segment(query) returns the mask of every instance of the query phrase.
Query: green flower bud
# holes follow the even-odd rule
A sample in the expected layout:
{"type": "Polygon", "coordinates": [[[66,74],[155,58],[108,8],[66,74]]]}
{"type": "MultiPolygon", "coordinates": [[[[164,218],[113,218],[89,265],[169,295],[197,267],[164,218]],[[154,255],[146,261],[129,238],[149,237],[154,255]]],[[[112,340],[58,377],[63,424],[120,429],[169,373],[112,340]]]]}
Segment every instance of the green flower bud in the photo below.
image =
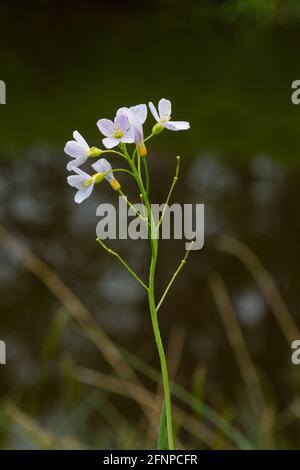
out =
{"type": "Polygon", "coordinates": [[[88,152],[88,157],[92,157],[91,158],[100,156],[103,152],[104,151],[96,147],[91,147],[88,152]]]}
{"type": "Polygon", "coordinates": [[[105,177],[105,174],[101,173],[95,173],[92,177],[92,179],[94,183],[98,183],[102,182],[105,177]]]}

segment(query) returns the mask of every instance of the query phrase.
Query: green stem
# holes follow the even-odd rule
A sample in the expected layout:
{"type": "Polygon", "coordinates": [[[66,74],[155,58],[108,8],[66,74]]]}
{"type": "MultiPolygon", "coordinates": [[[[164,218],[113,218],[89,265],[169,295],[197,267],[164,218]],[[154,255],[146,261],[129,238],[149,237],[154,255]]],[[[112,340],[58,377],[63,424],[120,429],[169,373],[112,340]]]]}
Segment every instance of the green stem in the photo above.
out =
{"type": "Polygon", "coordinates": [[[178,180],[179,171],[180,165],[180,156],[178,156],[176,157],[177,161],[175,175],[173,179],[173,181],[167,197],[161,217],[157,225],[157,228],[159,228],[163,221],[166,211],[168,207],[169,202],[175,186],[178,180]]]}
{"type": "Polygon", "coordinates": [[[130,171],[126,169],[122,168],[118,168],[116,169],[112,169],[104,173],[106,175],[110,173],[119,172],[124,172],[131,175],[132,177],[133,175],[134,174],[130,171]]]}
{"type": "Polygon", "coordinates": [[[154,136],[153,131],[151,134],[144,139],[144,142],[146,142],[154,136]]]}
{"type": "Polygon", "coordinates": [[[137,159],[138,165],[137,164],[138,168],[138,175],[141,182],[143,185],[143,181],[141,171],[141,157],[138,157],[138,161],[137,159]]]}
{"type": "Polygon", "coordinates": [[[118,191],[120,195],[125,201],[128,205],[134,212],[138,217],[140,217],[143,222],[147,222],[148,220],[148,218],[143,216],[134,206],[128,199],[126,195],[123,193],[121,189],[118,190],[120,191],[118,191]]]}
{"type": "Polygon", "coordinates": [[[144,156],[143,160],[145,173],[146,186],[145,190],[146,189],[147,196],[149,197],[149,174],[147,160],[144,156]]]}
{"type": "MultiPolygon", "coordinates": [[[[157,229],[152,222],[153,215],[151,209],[151,205],[141,177],[140,171],[136,168],[133,157],[131,160],[124,143],[121,147],[124,153],[124,155],[132,171],[148,212],[150,242],[151,248],[151,262],[149,274],[149,287],[146,286],[117,253],[113,252],[104,246],[105,249],[116,256],[139,282],[142,285],[147,288],[149,306],[151,317],[152,325],[160,361],[164,394],[164,401],[166,409],[166,416],[168,443],[169,450],[174,450],[174,443],[172,417],[171,397],[169,377],[166,358],[160,332],[155,301],[155,275],[158,251],[158,241],[156,235],[157,229]]],[[[99,240],[100,244],[104,243],[99,240]]]]}
{"type": "Polygon", "coordinates": [[[141,178],[139,180],[138,185],[141,190],[148,212],[148,216],[150,224],[149,233],[150,231],[151,257],[151,262],[149,274],[149,278],[148,299],[152,325],[160,361],[164,394],[164,400],[166,411],[167,433],[169,450],[174,450],[174,441],[173,432],[172,415],[171,398],[169,377],[166,358],[159,327],[155,302],[155,275],[158,252],[158,241],[156,237],[156,228],[152,222],[152,216],[151,206],[141,178]]]}
{"type": "Polygon", "coordinates": [[[123,265],[129,272],[139,283],[143,287],[148,291],[148,287],[139,277],[130,267],[125,261],[118,253],[106,246],[104,242],[100,239],[98,238],[95,240],[110,254],[116,257],[123,265]]]}
{"type": "Polygon", "coordinates": [[[165,449],[165,431],[166,425],[165,427],[166,419],[166,410],[165,403],[163,403],[163,405],[161,413],[160,422],[159,433],[157,443],[157,450],[161,450],[165,449]]]}
{"type": "MultiPolygon", "coordinates": [[[[148,296],[151,318],[153,330],[158,351],[161,366],[162,378],[166,411],[167,430],[168,442],[169,450],[174,450],[174,443],[172,419],[171,397],[170,388],[169,377],[166,358],[162,341],[158,322],[156,306],[155,305],[155,295],[154,293],[155,287],[154,283],[155,279],[155,273],[157,258],[157,248],[153,250],[153,243],[152,245],[152,253],[150,270],[149,279],[149,283],[148,296]]],[[[156,242],[157,246],[157,240],[153,240],[156,242]]]]}
{"type": "Polygon", "coordinates": [[[162,304],[166,296],[175,280],[177,276],[183,267],[188,257],[191,247],[194,242],[195,241],[192,241],[187,250],[184,257],[181,261],[179,266],[177,269],[174,273],[163,294],[156,308],[157,313],[162,304]]]}
{"type": "Polygon", "coordinates": [[[121,152],[115,150],[107,149],[109,150],[105,150],[101,153],[103,154],[106,153],[110,153],[115,154],[122,157],[122,158],[126,158],[126,156],[121,152]]]}

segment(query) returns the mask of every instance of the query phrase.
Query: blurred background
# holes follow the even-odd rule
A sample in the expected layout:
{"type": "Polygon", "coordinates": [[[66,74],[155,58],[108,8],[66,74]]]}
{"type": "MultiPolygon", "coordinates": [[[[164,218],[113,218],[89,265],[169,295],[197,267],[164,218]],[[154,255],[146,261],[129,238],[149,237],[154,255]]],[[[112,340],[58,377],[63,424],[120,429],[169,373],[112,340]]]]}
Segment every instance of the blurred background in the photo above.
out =
{"type": "MultiPolygon", "coordinates": [[[[104,184],[80,207],[73,202],[74,192],[66,183],[66,157],[62,150],[76,128],[91,145],[102,145],[95,121],[102,117],[113,118],[116,108],[166,98],[172,99],[174,119],[191,121],[190,132],[174,133],[166,131],[149,143],[148,156],[151,172],[151,192],[154,203],[164,201],[175,170],[175,155],[181,155],[181,174],[172,201],[205,204],[205,245],[202,251],[193,252],[159,314],[173,383],[176,448],[222,449],[267,448],[300,448],[300,366],[291,365],[291,342],[300,338],[299,296],[300,282],[299,220],[297,207],[300,195],[299,144],[300,109],[291,103],[291,82],[300,78],[300,64],[297,46],[300,40],[300,3],[296,0],[239,0],[68,1],[27,1],[2,1],[0,22],[1,78],[7,85],[7,105],[0,105],[0,338],[7,343],[7,364],[0,366],[0,446],[7,449],[34,448],[154,448],[162,398],[159,383],[159,367],[145,295],[122,267],[95,243],[96,207],[101,202],[116,202],[116,195],[104,184]]],[[[184,241],[161,242],[158,270],[157,291],[159,296],[184,254],[184,241]]],[[[116,241],[112,246],[146,279],[149,254],[147,242],[116,241]]],[[[122,185],[137,203],[138,197],[126,176],[121,176],[122,185]]]]}

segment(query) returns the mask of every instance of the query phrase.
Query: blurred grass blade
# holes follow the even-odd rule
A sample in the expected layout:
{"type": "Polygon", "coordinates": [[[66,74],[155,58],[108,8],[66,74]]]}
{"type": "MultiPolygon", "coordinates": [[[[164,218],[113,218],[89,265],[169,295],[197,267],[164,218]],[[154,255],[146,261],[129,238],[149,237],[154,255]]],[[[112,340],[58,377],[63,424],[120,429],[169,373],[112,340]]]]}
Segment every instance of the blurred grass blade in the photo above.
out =
{"type": "MultiPolygon", "coordinates": [[[[212,409],[212,408],[190,392],[176,383],[172,382],[172,394],[178,398],[200,416],[205,418],[218,429],[222,431],[224,435],[231,439],[239,449],[248,450],[253,448],[252,443],[236,428],[232,424],[228,422],[220,415],[212,409]]],[[[133,368],[152,380],[157,383],[160,379],[159,372],[142,359],[123,348],[119,348],[129,363],[133,368]]]]}

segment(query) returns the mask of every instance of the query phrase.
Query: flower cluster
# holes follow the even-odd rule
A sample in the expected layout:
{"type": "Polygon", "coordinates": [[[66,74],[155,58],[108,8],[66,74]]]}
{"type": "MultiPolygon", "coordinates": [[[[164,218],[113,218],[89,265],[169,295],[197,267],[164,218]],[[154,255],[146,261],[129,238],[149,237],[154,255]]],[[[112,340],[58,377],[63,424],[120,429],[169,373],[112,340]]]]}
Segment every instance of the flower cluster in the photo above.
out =
{"type": "MultiPolygon", "coordinates": [[[[146,120],[148,110],[146,104],[140,104],[129,108],[123,107],[118,110],[113,121],[109,119],[101,119],[97,122],[97,126],[104,137],[102,140],[103,146],[108,150],[102,150],[96,147],[90,147],[86,141],[78,131],[74,131],[73,136],[74,139],[67,142],[64,150],[66,154],[72,158],[67,165],[67,170],[75,173],[67,178],[69,184],[77,189],[75,197],[75,202],[80,203],[84,200],[89,197],[93,190],[95,183],[98,183],[106,179],[115,191],[120,191],[121,185],[114,176],[112,166],[106,159],[102,158],[97,161],[91,167],[97,172],[91,175],[78,168],[82,165],[91,157],[97,157],[104,153],[112,152],[113,148],[118,146],[122,149],[128,144],[135,144],[137,157],[143,157],[147,155],[147,151],[145,143],[143,126],[146,120]]],[[[156,122],[149,137],[149,138],[162,132],[164,128],[175,131],[184,130],[190,127],[189,123],[185,121],[171,121],[171,102],[164,98],[159,101],[158,111],[151,101],[149,104],[149,108],[156,122]]]]}

